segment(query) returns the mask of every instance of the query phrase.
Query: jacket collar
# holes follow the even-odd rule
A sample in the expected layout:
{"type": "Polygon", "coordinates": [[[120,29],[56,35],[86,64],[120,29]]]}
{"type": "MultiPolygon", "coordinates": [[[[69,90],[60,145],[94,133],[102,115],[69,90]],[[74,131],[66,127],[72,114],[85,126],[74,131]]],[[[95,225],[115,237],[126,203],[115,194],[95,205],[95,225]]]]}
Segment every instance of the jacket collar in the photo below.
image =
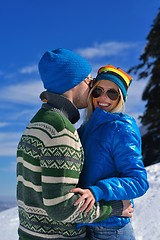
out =
{"type": "Polygon", "coordinates": [[[57,109],[61,112],[69,119],[72,124],[74,124],[79,120],[80,116],[79,112],[75,105],[72,102],[62,95],[57,94],[47,91],[45,91],[40,94],[40,97],[42,101],[46,101],[46,103],[42,104],[42,108],[53,110],[53,109],[57,109]]]}
{"type": "Polygon", "coordinates": [[[87,123],[86,123],[84,131],[82,135],[82,142],[86,140],[84,139],[87,139],[87,135],[92,133],[93,132],[102,125],[105,124],[107,124],[111,122],[118,121],[122,123],[122,122],[131,125],[135,124],[135,120],[130,116],[121,112],[113,113],[107,112],[97,107],[92,114],[91,117],[87,123]]]}

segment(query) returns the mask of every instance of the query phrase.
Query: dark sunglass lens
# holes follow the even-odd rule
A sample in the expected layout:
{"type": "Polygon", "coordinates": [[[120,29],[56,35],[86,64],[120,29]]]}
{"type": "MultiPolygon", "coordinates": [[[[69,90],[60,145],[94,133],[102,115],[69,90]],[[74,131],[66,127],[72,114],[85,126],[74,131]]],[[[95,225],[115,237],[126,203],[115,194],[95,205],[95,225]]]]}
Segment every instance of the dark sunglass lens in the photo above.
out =
{"type": "Polygon", "coordinates": [[[119,95],[117,91],[113,89],[111,89],[107,91],[107,93],[108,97],[112,100],[117,100],[117,99],[119,95]]]}
{"type": "Polygon", "coordinates": [[[102,94],[102,89],[98,88],[95,88],[92,92],[92,94],[93,98],[97,98],[101,96],[102,94]]]}

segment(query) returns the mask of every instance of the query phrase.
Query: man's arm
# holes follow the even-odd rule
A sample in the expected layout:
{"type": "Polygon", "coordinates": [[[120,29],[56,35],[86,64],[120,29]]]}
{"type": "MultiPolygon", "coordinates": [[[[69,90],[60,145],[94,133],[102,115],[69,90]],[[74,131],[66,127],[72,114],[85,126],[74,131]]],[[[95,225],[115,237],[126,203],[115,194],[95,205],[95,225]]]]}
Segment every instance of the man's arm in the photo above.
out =
{"type": "MultiPolygon", "coordinates": [[[[131,204],[130,200],[120,200],[118,201],[109,201],[108,203],[112,208],[112,212],[111,210],[110,216],[120,216],[127,217],[131,218],[133,214],[134,210],[132,203],[131,204]]],[[[84,203],[80,209],[80,211],[88,213],[91,210],[95,203],[95,199],[93,193],[88,189],[75,188],[70,191],[72,192],[81,194],[80,198],[77,200],[76,201],[74,204],[76,206],[80,203],[84,201],[84,203]]],[[[105,203],[104,201],[103,203],[105,203]]]]}

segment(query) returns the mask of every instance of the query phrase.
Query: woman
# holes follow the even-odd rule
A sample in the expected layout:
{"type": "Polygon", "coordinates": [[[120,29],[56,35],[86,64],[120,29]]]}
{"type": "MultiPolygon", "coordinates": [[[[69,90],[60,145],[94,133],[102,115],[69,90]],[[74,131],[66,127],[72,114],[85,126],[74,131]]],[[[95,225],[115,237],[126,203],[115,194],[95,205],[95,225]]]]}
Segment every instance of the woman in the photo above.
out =
{"type": "MultiPolygon", "coordinates": [[[[132,79],[129,75],[122,70],[111,65],[107,65],[99,69],[91,90],[89,95],[88,114],[88,120],[85,126],[80,129],[80,134],[85,153],[85,163],[81,175],[79,184],[80,188],[73,189],[72,192],[78,192],[82,195],[75,204],[85,199],[85,204],[81,210],[88,212],[91,208],[95,201],[97,202],[103,199],[106,201],[132,199],[142,196],[148,189],[148,184],[146,171],[143,164],[141,152],[141,137],[138,128],[134,119],[123,112],[127,94],[128,87],[130,86],[132,79]]],[[[88,235],[89,239],[126,240],[131,240],[135,239],[133,231],[130,222],[130,218],[114,216],[102,221],[88,225],[88,235]]]]}

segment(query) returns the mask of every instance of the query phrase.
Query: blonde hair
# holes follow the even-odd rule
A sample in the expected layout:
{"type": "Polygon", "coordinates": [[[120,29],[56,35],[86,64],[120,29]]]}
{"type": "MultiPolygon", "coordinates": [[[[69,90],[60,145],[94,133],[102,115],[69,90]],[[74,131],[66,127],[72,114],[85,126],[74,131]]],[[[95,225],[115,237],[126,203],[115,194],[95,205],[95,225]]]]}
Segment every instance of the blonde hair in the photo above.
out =
{"type": "MultiPolygon", "coordinates": [[[[92,92],[96,87],[100,81],[96,82],[90,91],[88,97],[88,106],[86,110],[86,120],[88,121],[90,118],[94,110],[93,101],[92,92]]],[[[121,89],[120,88],[118,89],[120,94],[119,101],[115,108],[111,111],[111,113],[122,112],[126,111],[125,110],[124,100],[123,97],[121,89]]]]}

